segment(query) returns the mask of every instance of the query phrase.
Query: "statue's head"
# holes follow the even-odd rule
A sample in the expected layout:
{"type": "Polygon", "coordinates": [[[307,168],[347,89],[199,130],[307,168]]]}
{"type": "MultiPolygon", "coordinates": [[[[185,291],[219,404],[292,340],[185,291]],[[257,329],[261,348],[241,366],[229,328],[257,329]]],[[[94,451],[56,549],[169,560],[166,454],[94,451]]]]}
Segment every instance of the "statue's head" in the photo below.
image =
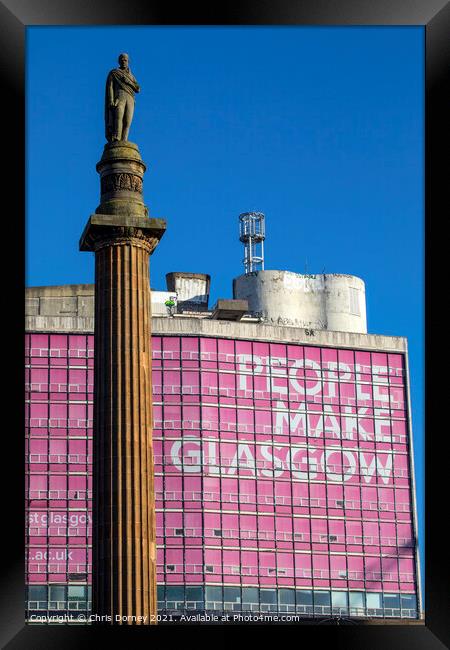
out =
{"type": "Polygon", "coordinates": [[[121,53],[118,58],[118,62],[121,68],[124,69],[128,68],[129,64],[129,58],[127,53],[121,53]]]}

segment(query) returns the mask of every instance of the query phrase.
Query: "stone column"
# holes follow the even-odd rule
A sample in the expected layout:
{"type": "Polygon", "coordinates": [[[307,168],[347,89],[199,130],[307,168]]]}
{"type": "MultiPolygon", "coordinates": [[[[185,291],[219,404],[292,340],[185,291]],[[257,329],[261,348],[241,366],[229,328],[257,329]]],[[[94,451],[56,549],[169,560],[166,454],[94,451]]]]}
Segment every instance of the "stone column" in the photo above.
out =
{"type": "Polygon", "coordinates": [[[101,177],[101,204],[89,219],[80,241],[80,251],[95,251],[95,317],[93,507],[92,613],[112,623],[149,624],[156,620],[157,607],[156,584],[156,542],[152,416],[151,329],[149,258],[164,233],[166,225],[164,220],[150,218],[142,197],[142,179],[145,168],[136,145],[128,142],[107,143],[97,169],[101,177]],[[116,616],[128,617],[117,621],[116,616]]]}

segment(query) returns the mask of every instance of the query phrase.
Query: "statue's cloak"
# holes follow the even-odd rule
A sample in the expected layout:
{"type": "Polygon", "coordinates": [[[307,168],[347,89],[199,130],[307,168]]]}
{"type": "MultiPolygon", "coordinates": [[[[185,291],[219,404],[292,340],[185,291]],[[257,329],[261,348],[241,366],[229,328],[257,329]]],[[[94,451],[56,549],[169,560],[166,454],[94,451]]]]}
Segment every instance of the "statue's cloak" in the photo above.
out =
{"type": "Polygon", "coordinates": [[[135,78],[130,71],[124,70],[120,68],[117,68],[110,71],[106,80],[104,113],[105,119],[105,136],[108,142],[111,142],[114,129],[114,107],[110,106],[115,102],[115,89],[120,88],[129,94],[134,97],[134,94],[140,91],[140,88],[135,78]]]}

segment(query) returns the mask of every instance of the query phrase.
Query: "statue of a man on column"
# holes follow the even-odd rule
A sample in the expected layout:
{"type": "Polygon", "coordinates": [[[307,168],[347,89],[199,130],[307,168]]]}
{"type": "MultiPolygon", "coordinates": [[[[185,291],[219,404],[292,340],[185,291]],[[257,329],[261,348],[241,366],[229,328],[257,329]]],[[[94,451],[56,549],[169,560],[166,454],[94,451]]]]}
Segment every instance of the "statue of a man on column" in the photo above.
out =
{"type": "Polygon", "coordinates": [[[119,67],[110,71],[107,78],[105,96],[105,136],[108,142],[120,141],[124,141],[128,140],[128,135],[134,111],[134,95],[141,90],[129,67],[129,59],[128,54],[123,53],[118,56],[119,67]]]}

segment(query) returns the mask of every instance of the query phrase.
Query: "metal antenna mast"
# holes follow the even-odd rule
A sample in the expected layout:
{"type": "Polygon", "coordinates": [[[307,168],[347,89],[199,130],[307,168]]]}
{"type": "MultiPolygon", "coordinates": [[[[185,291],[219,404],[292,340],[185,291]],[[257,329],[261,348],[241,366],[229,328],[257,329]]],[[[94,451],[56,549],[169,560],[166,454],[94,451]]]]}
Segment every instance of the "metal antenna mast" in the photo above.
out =
{"type": "Polygon", "coordinates": [[[264,270],[264,251],[265,229],[265,215],[261,212],[247,212],[239,215],[239,221],[240,241],[244,243],[244,257],[243,261],[245,270],[245,274],[260,270],[264,270]]]}

